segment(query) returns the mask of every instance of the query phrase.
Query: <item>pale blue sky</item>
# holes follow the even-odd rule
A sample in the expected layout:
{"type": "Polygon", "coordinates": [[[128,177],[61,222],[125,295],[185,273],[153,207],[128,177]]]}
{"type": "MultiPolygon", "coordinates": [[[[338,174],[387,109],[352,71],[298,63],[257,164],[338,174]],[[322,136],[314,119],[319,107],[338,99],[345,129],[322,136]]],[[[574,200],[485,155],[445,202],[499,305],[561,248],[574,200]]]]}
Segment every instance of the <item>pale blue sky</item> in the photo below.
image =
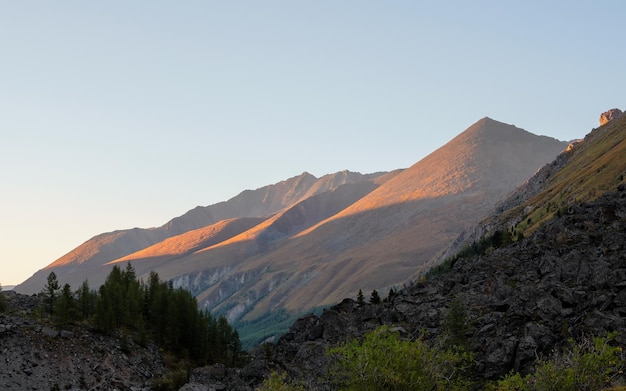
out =
{"type": "Polygon", "coordinates": [[[255,189],[308,171],[317,176],[346,169],[364,173],[409,167],[484,116],[564,140],[582,137],[594,127],[601,112],[614,107],[626,109],[626,55],[624,49],[626,3],[619,1],[459,1],[437,2],[405,1],[21,1],[0,1],[0,215],[0,284],[17,284],[96,234],[117,229],[158,226],[194,207],[224,201],[246,189],[255,189]]]}

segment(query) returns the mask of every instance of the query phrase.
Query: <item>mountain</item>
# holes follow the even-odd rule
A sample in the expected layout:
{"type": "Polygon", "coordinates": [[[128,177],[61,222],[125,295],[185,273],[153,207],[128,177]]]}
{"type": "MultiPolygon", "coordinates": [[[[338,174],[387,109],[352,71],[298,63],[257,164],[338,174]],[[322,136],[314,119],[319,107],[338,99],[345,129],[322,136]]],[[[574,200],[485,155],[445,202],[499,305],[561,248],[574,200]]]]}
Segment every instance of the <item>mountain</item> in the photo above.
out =
{"type": "MultiPolygon", "coordinates": [[[[465,346],[475,361],[466,371],[471,374],[475,389],[490,389],[486,384],[514,371],[524,375],[533,371],[537,358],[546,359],[568,347],[572,340],[582,352],[594,344],[590,337],[602,337],[615,331],[617,347],[626,345],[626,273],[624,233],[626,229],[626,116],[609,121],[574,144],[515,191],[473,229],[467,232],[484,232],[488,235],[468,243],[489,242],[487,247],[458,254],[430,273],[392,293],[380,304],[360,304],[349,297],[318,315],[311,314],[298,319],[270,350],[260,351],[244,369],[220,371],[203,368],[192,371],[191,381],[206,385],[219,384],[251,390],[263,380],[258,371],[278,371],[294,384],[305,384],[312,389],[334,389],[329,374],[328,348],[361,338],[380,325],[389,325],[403,337],[412,340],[420,339],[437,348],[450,336],[450,315],[456,307],[465,321],[462,328],[465,346]],[[503,228],[512,234],[510,243],[494,241],[495,234],[503,228]]],[[[615,370],[597,389],[624,389],[610,386],[626,382],[622,369],[626,363],[622,357],[604,356],[615,370]]],[[[599,359],[585,352],[586,365],[598,365],[599,359]]],[[[564,353],[559,365],[571,363],[572,357],[564,353]]],[[[554,367],[553,372],[565,372],[564,368],[554,367]]],[[[594,371],[604,375],[603,369],[594,367],[594,371]]],[[[604,353],[604,344],[595,345],[604,353]]],[[[557,384],[557,378],[550,378],[551,384],[557,384]]],[[[541,388],[540,384],[527,382],[533,386],[541,388]]]]}
{"type": "Polygon", "coordinates": [[[611,109],[600,116],[600,127],[587,134],[583,140],[578,140],[569,145],[553,162],[543,167],[514,192],[496,206],[495,213],[483,220],[479,224],[464,232],[436,259],[434,263],[440,262],[471,243],[479,241],[481,237],[488,236],[498,230],[510,232],[514,235],[528,236],[544,223],[556,216],[565,214],[569,206],[575,203],[592,201],[608,190],[616,188],[623,180],[626,170],[626,160],[622,159],[626,151],[626,142],[624,142],[624,120],[619,109],[611,109]]]}
{"type": "Polygon", "coordinates": [[[317,179],[307,174],[251,192],[247,191],[226,202],[193,210],[157,229],[119,231],[94,238],[55,262],[16,288],[18,292],[39,292],[48,273],[54,270],[62,284],[69,281],[75,287],[88,277],[92,286],[99,284],[113,264],[131,261],[139,276],[155,269],[161,277],[190,290],[197,298],[201,306],[215,312],[226,314],[230,321],[251,322],[285,310],[294,313],[334,303],[357,292],[403,285],[411,275],[424,269],[428,263],[462,232],[478,222],[503,198],[561,152],[568,144],[548,137],[537,136],[518,128],[484,117],[443,146],[407,169],[369,175],[342,172],[317,179]]]}
{"type": "MultiPolygon", "coordinates": [[[[226,201],[204,207],[199,206],[157,228],[144,229],[136,228],[105,233],[95,236],[38,272],[15,288],[19,293],[34,293],[40,291],[49,273],[54,270],[60,281],[78,287],[87,277],[92,286],[100,286],[111,268],[102,266],[112,261],[149,247],[170,238],[190,231],[207,227],[225,220],[250,217],[267,217],[286,207],[316,194],[331,190],[343,184],[366,180],[379,181],[395,173],[379,173],[364,175],[347,171],[343,171],[318,178],[306,172],[298,176],[254,190],[247,190],[226,201]]],[[[231,235],[238,233],[233,230],[235,226],[240,227],[242,231],[249,228],[240,222],[235,224],[227,224],[231,235]]]]}
{"type": "MultiPolygon", "coordinates": [[[[253,303],[255,308],[247,318],[259,316],[268,310],[284,307],[294,310],[333,303],[360,290],[382,289],[401,284],[465,228],[475,223],[500,199],[535,172],[541,166],[552,159],[567,145],[554,139],[536,136],[510,125],[484,118],[439,149],[385,183],[344,210],[282,242],[270,251],[249,257],[245,265],[229,272],[221,282],[203,289],[198,298],[212,309],[231,307],[229,317],[236,320],[238,311],[247,312],[253,303]],[[230,292],[227,301],[219,293],[230,292]]],[[[223,253],[216,252],[213,259],[211,254],[198,255],[197,259],[212,265],[225,258],[223,253]]]]}

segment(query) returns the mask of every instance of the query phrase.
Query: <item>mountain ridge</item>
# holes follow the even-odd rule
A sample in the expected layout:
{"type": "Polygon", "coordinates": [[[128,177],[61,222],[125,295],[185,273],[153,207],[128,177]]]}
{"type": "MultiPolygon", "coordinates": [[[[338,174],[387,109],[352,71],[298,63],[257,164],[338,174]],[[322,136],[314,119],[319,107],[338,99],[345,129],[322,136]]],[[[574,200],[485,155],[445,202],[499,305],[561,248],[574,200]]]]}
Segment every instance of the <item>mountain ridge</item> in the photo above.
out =
{"type": "MultiPolygon", "coordinates": [[[[626,224],[626,117],[609,122],[588,134],[583,141],[571,146],[512,193],[478,224],[484,246],[476,246],[478,238],[467,250],[446,261],[444,266],[392,292],[380,304],[364,303],[348,298],[317,315],[311,314],[299,318],[273,347],[270,360],[260,356],[239,373],[256,368],[285,372],[284,379],[291,384],[305,384],[315,389],[334,390],[336,386],[328,375],[332,359],[328,355],[328,349],[353,341],[361,341],[365,335],[381,325],[388,325],[404,339],[423,340],[439,350],[452,333],[450,315],[456,307],[465,321],[461,326],[464,348],[470,351],[474,361],[469,370],[476,389],[492,389],[495,381],[513,373],[521,373],[520,381],[527,382],[525,375],[533,372],[538,359],[551,364],[552,357],[573,346],[592,346],[591,337],[615,336],[611,346],[626,346],[626,245],[624,239],[626,224]],[[526,234],[504,240],[503,229],[519,227],[518,212],[530,214],[529,205],[540,211],[565,195],[567,203],[551,213],[544,213],[538,224],[524,227],[526,234]],[[269,361],[269,365],[259,366],[261,360],[269,361]]],[[[602,389],[622,389],[625,380],[622,369],[626,363],[621,355],[609,364],[615,367],[614,376],[603,379],[602,389]]],[[[561,373],[571,357],[563,353],[553,370],[561,373]]],[[[204,384],[214,384],[214,377],[192,377],[204,384]]],[[[222,377],[225,383],[242,384],[239,377],[222,377]]],[[[528,380],[528,384],[536,387],[545,384],[528,380]]],[[[251,384],[256,384],[253,378],[243,378],[251,384]]],[[[553,385],[559,378],[549,378],[553,385]]],[[[590,354],[584,359],[596,360],[590,354]]]]}
{"type": "MultiPolygon", "coordinates": [[[[415,272],[426,268],[430,259],[464,230],[477,222],[502,198],[565,148],[566,143],[546,136],[537,136],[522,129],[484,117],[442,146],[407,169],[366,175],[346,171],[322,177],[315,182],[309,173],[253,191],[245,191],[225,204],[217,204],[222,217],[233,218],[233,208],[241,215],[246,200],[257,202],[246,209],[260,215],[258,223],[230,236],[220,232],[222,240],[199,245],[190,251],[172,254],[145,251],[158,243],[146,243],[140,248],[92,265],[77,268],[89,271],[89,284],[97,285],[98,267],[103,271],[114,261],[131,260],[140,277],[155,268],[161,277],[193,292],[202,308],[226,315],[229,321],[251,320],[282,309],[293,312],[335,303],[359,290],[384,289],[404,283],[415,272]]],[[[189,218],[188,229],[196,223],[196,216],[218,215],[210,207],[193,209],[184,215],[189,218]]],[[[53,265],[38,275],[40,284],[50,270],[55,270],[61,283],[66,282],[69,270],[53,265]]],[[[162,248],[184,247],[193,242],[190,235],[184,235],[168,241],[162,248]]],[[[168,223],[171,231],[181,230],[182,220],[173,220],[168,223]]],[[[73,285],[79,285],[85,277],[71,269],[75,276],[73,285]]]]}
{"type": "Polygon", "coordinates": [[[560,153],[554,161],[540,169],[509,196],[496,205],[497,214],[486,218],[470,230],[464,232],[446,249],[439,254],[433,263],[438,263],[451,256],[467,245],[479,241],[481,237],[491,235],[497,230],[511,231],[513,235],[527,236],[548,219],[564,212],[573,202],[593,201],[605,191],[613,187],[617,187],[626,173],[626,162],[622,161],[621,156],[626,153],[626,144],[620,135],[626,121],[626,117],[620,116],[610,121],[600,121],[600,127],[592,130],[581,140],[576,140],[570,143],[567,149],[560,153]]]}
{"type": "Polygon", "coordinates": [[[220,221],[237,217],[255,217],[271,215],[288,205],[299,200],[342,184],[360,180],[382,180],[386,177],[393,176],[395,172],[386,173],[382,172],[365,175],[346,171],[324,175],[318,179],[306,172],[279,182],[253,190],[245,190],[228,200],[204,207],[198,206],[156,228],[137,228],[118,230],[97,235],[93,237],[34,274],[33,276],[16,286],[16,291],[22,293],[34,293],[39,291],[50,271],[56,269],[61,281],[77,286],[88,277],[90,283],[97,286],[102,283],[108,270],[104,268],[97,274],[86,272],[75,275],[78,269],[93,271],[113,261],[149,247],[168,238],[196,229],[202,228],[220,221]]]}

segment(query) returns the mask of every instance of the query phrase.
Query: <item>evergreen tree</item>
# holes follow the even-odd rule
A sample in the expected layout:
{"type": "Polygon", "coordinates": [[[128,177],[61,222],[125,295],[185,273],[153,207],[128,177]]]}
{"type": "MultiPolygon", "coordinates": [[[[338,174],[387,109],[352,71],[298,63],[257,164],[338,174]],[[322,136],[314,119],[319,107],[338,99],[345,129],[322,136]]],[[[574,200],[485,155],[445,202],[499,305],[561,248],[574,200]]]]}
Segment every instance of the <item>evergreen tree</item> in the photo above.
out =
{"type": "Polygon", "coordinates": [[[91,290],[86,279],[76,293],[79,319],[87,319],[94,315],[96,303],[97,293],[91,290]]]}
{"type": "Polygon", "coordinates": [[[370,301],[371,304],[379,304],[381,303],[381,299],[377,291],[375,290],[373,290],[371,294],[370,301]]]}
{"type": "Polygon", "coordinates": [[[390,288],[387,298],[386,298],[382,301],[387,302],[391,302],[394,297],[395,297],[396,293],[393,289],[394,288],[390,288]]]}
{"type": "Polygon", "coordinates": [[[55,306],[54,314],[55,316],[55,323],[62,326],[67,324],[71,321],[76,320],[77,316],[77,311],[76,302],[74,297],[71,291],[70,285],[66,283],[63,287],[60,295],[55,306]]]}
{"type": "Polygon", "coordinates": [[[470,332],[470,326],[464,302],[461,296],[457,296],[450,301],[448,310],[445,316],[443,324],[445,332],[444,333],[446,343],[450,349],[454,347],[467,351],[469,349],[467,336],[470,332]]]}
{"type": "Polygon", "coordinates": [[[53,314],[60,290],[59,282],[56,275],[53,271],[47,276],[47,281],[43,289],[45,311],[49,313],[49,314],[53,314]]]}
{"type": "Polygon", "coordinates": [[[111,298],[103,284],[98,291],[98,297],[95,310],[95,327],[104,333],[111,334],[115,330],[116,326],[115,317],[111,298]]]}
{"type": "Polygon", "coordinates": [[[365,304],[364,296],[363,293],[361,289],[360,288],[357,297],[357,304],[360,308],[361,307],[365,304]]]}
{"type": "Polygon", "coordinates": [[[243,352],[242,345],[239,338],[239,334],[237,330],[233,328],[233,330],[229,344],[229,349],[232,353],[232,357],[230,365],[234,366],[238,366],[243,364],[243,352]]]}
{"type": "Polygon", "coordinates": [[[124,291],[126,302],[127,303],[124,307],[125,313],[123,317],[125,325],[131,328],[136,329],[143,325],[142,318],[142,298],[141,285],[138,279],[137,279],[135,271],[130,262],[128,263],[125,270],[122,274],[123,289],[124,291]]]}
{"type": "MultiPolygon", "coordinates": [[[[140,332],[142,340],[149,335],[164,349],[181,358],[189,359],[197,366],[218,362],[231,365],[241,363],[243,356],[238,333],[231,327],[223,316],[216,320],[209,312],[200,311],[195,297],[189,292],[181,288],[174,289],[171,282],[162,282],[156,273],[150,273],[147,284],[141,283],[136,277],[134,269],[128,264],[123,272],[117,265],[112,269],[105,282],[100,288],[96,298],[94,324],[102,332],[111,333],[120,327],[140,332]]],[[[85,281],[79,292],[78,298],[88,298],[89,287],[85,281]]]]}

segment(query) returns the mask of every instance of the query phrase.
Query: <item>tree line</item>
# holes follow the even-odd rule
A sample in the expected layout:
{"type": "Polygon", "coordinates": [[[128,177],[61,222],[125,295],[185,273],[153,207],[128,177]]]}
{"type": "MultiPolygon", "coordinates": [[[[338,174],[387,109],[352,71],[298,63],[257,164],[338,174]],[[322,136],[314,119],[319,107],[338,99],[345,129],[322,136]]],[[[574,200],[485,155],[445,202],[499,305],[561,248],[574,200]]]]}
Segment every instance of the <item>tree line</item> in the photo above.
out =
{"type": "Polygon", "coordinates": [[[91,289],[86,279],[76,292],[67,283],[61,288],[54,272],[50,272],[43,290],[43,312],[49,315],[59,327],[71,323],[84,322],[103,333],[112,335],[121,332],[135,336],[140,343],[146,343],[151,339],[164,349],[181,358],[187,358],[199,366],[217,362],[229,365],[239,365],[244,357],[237,331],[230,326],[224,316],[214,317],[210,312],[199,310],[195,297],[189,292],[181,288],[174,288],[171,282],[162,281],[156,272],[151,272],[146,282],[137,278],[134,268],[129,262],[124,270],[115,265],[98,291],[91,289]]]}

